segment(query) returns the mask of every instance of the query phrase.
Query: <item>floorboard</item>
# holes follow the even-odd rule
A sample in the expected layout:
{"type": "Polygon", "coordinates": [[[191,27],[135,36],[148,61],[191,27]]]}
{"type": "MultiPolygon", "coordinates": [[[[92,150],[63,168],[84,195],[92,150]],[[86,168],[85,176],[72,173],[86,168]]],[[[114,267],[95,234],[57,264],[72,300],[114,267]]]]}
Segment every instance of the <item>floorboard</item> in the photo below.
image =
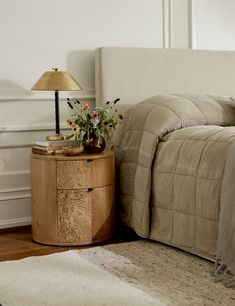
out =
{"type": "MultiPolygon", "coordinates": [[[[85,248],[93,247],[94,245],[87,246],[69,247],[63,247],[44,245],[33,241],[31,237],[31,227],[24,227],[22,228],[17,228],[6,230],[0,231],[0,261],[12,260],[16,260],[31,256],[37,256],[46,255],[59,252],[75,249],[77,250],[85,248]]],[[[116,233],[112,239],[108,241],[100,243],[96,245],[100,245],[126,242],[129,241],[136,240],[137,236],[131,231],[126,228],[121,227],[116,233]]]]}

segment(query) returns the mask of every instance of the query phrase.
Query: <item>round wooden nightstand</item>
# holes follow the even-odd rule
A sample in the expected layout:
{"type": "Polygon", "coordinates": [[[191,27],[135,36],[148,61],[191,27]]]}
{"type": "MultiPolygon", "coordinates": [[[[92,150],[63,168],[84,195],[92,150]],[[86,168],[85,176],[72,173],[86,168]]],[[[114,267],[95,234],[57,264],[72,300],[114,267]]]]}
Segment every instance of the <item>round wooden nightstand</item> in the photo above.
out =
{"type": "Polygon", "coordinates": [[[32,154],[31,159],[31,181],[32,203],[32,239],[43,244],[56,245],[77,245],[90,244],[103,241],[112,237],[114,224],[114,192],[115,172],[114,151],[104,151],[103,153],[97,154],[81,155],[72,157],[68,157],[64,155],[48,155],[32,154]]]}

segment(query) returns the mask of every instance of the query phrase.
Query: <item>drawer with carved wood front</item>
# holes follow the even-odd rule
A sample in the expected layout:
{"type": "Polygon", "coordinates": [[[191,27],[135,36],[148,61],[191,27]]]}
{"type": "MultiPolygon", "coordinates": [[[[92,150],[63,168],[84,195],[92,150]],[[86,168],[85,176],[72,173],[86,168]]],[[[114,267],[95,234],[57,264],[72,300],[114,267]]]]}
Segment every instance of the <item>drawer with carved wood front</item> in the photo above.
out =
{"type": "Polygon", "coordinates": [[[113,176],[112,172],[109,170],[112,168],[113,160],[112,156],[107,158],[93,159],[90,158],[86,160],[76,161],[57,161],[57,188],[60,189],[83,188],[96,187],[100,187],[112,184],[113,176]]]}
{"type": "Polygon", "coordinates": [[[91,155],[82,155],[74,157],[69,157],[62,155],[55,155],[51,156],[45,155],[33,154],[31,158],[31,180],[32,202],[32,238],[36,241],[44,244],[57,245],[76,245],[89,244],[106,240],[112,237],[114,224],[114,178],[115,174],[114,155],[114,151],[106,151],[102,153],[91,155]]]}

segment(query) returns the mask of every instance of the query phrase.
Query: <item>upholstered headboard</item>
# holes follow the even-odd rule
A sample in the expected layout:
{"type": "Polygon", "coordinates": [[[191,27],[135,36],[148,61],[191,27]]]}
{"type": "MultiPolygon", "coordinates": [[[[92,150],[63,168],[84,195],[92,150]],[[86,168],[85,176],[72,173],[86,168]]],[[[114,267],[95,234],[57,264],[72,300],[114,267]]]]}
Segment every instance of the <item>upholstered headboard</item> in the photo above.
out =
{"type": "Polygon", "coordinates": [[[158,94],[180,93],[195,94],[207,94],[228,96],[235,95],[235,52],[231,51],[212,51],[168,49],[142,48],[104,47],[96,50],[95,58],[96,76],[96,101],[97,105],[101,105],[107,101],[117,98],[121,99],[122,104],[135,104],[151,96],[158,94]]]}

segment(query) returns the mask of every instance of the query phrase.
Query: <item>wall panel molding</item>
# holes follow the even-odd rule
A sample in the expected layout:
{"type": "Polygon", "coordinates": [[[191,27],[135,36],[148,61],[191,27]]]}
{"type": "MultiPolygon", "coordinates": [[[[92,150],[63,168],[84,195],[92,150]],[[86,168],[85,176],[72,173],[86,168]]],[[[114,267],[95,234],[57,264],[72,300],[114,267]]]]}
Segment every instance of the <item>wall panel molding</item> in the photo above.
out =
{"type": "Polygon", "coordinates": [[[189,0],[188,10],[189,26],[189,48],[193,49],[197,49],[198,45],[197,38],[198,37],[197,32],[197,0],[189,0]]]}
{"type": "MultiPolygon", "coordinates": [[[[0,126],[0,133],[22,133],[29,132],[46,131],[50,131],[55,129],[55,126],[52,124],[45,124],[37,125],[29,124],[25,125],[18,124],[14,125],[0,126]]],[[[61,130],[70,130],[70,128],[64,125],[61,125],[61,130]]]]}
{"type": "MultiPolygon", "coordinates": [[[[55,125],[54,121],[48,121],[47,117],[53,117],[54,105],[54,99],[50,97],[44,97],[20,96],[16,97],[11,95],[2,96],[0,92],[0,114],[3,109],[3,113],[7,115],[6,110],[9,104],[11,107],[11,112],[13,109],[15,114],[19,108],[20,110],[20,103],[22,104],[22,108],[26,108],[29,103],[33,103],[29,106],[32,111],[32,104],[36,101],[35,110],[37,113],[37,109],[41,112],[41,116],[45,117],[45,122],[40,123],[37,116],[36,116],[34,124],[32,121],[33,116],[31,114],[31,120],[26,120],[23,122],[14,123],[10,123],[5,120],[0,124],[0,136],[4,133],[14,133],[37,132],[42,132],[51,131],[55,129],[55,125]],[[41,103],[46,103],[49,104],[45,107],[41,107],[41,103]],[[49,114],[48,107],[51,109],[49,114]]],[[[80,97],[73,95],[75,96],[60,97],[61,111],[60,109],[61,121],[61,130],[70,130],[70,129],[65,122],[63,115],[70,116],[69,109],[66,103],[68,97],[73,100],[77,100],[77,99],[83,103],[89,102],[93,108],[95,105],[95,91],[93,90],[89,92],[89,95],[84,95],[80,97]]],[[[4,114],[2,118],[5,119],[4,114]]]]}
{"type": "Polygon", "coordinates": [[[2,177],[16,175],[29,175],[30,171],[28,170],[19,170],[15,171],[7,171],[3,172],[0,174],[0,178],[2,177]]]}
{"type": "Polygon", "coordinates": [[[163,48],[196,48],[197,46],[197,0],[179,0],[175,1],[169,0],[162,0],[163,27],[163,48]]]}
{"type": "Polygon", "coordinates": [[[1,195],[2,194],[17,193],[19,192],[30,191],[30,187],[26,186],[24,187],[18,187],[10,188],[0,189],[0,197],[1,195]]]}
{"type": "Polygon", "coordinates": [[[171,27],[172,16],[171,13],[171,0],[162,0],[162,4],[163,22],[163,48],[171,48],[171,32],[172,34],[171,27]]]}
{"type": "Polygon", "coordinates": [[[14,192],[14,190],[18,190],[23,189],[29,190],[30,180],[30,170],[28,169],[22,169],[24,170],[7,171],[1,172],[0,177],[1,187],[0,192],[4,193],[8,191],[7,190],[14,192]]]}
{"type": "Polygon", "coordinates": [[[6,195],[8,194],[0,194],[0,229],[13,227],[27,225],[31,223],[31,199],[30,192],[28,191],[19,191],[17,194],[17,191],[12,194],[6,195]]]}
{"type": "MultiPolygon", "coordinates": [[[[20,90],[8,89],[1,88],[0,93],[0,103],[5,101],[9,102],[22,101],[27,102],[31,102],[37,100],[39,100],[43,102],[54,101],[54,93],[52,92],[35,92],[24,90],[25,91],[20,90]]],[[[60,100],[66,100],[67,97],[80,99],[81,101],[85,101],[91,99],[95,100],[95,89],[86,89],[88,90],[84,90],[73,92],[60,92],[60,100]]]]}
{"type": "Polygon", "coordinates": [[[31,217],[23,217],[21,218],[16,218],[10,219],[0,220],[0,229],[11,228],[21,226],[31,225],[31,217]]]}
{"type": "Polygon", "coordinates": [[[26,199],[31,198],[30,187],[26,187],[26,188],[20,190],[16,190],[16,189],[10,192],[5,192],[2,190],[0,190],[0,202],[7,201],[22,199],[26,199]]]}

